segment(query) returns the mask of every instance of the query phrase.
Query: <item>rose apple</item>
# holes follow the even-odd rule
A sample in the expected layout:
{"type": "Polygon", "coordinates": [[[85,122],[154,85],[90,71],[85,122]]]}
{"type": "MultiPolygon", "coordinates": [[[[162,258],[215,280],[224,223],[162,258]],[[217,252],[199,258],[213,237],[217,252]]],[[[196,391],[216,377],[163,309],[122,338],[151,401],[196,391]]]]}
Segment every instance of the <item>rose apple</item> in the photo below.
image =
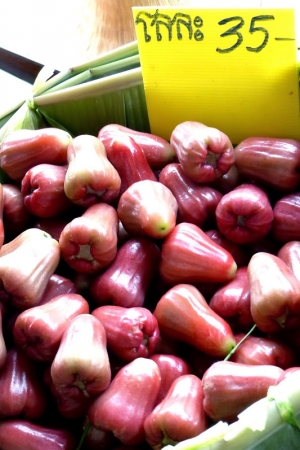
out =
{"type": "Polygon", "coordinates": [[[249,180],[264,184],[264,185],[272,188],[276,191],[292,191],[298,187],[300,180],[300,175],[299,171],[300,163],[300,142],[293,139],[282,139],[270,137],[265,137],[256,136],[247,138],[239,143],[234,149],[235,161],[235,165],[242,176],[249,180]]]}
{"type": "Polygon", "coordinates": [[[285,372],[281,368],[271,365],[250,365],[228,361],[218,361],[210,366],[204,374],[202,380],[202,384],[204,395],[203,405],[206,413],[214,422],[222,421],[231,422],[236,421],[239,414],[254,402],[266,396],[270,386],[274,386],[278,384],[281,376],[285,372]]]}
{"type": "Polygon", "coordinates": [[[4,183],[3,185],[3,221],[6,237],[6,239],[12,239],[22,232],[29,226],[31,215],[26,208],[24,204],[24,199],[21,190],[20,186],[16,184],[4,183]]]}
{"type": "Polygon", "coordinates": [[[236,274],[234,278],[217,289],[209,301],[210,308],[223,318],[235,328],[238,327],[248,330],[255,324],[251,314],[250,301],[250,289],[247,266],[237,268],[236,274]]]}
{"type": "Polygon", "coordinates": [[[269,333],[277,333],[283,329],[288,330],[298,328],[300,323],[300,282],[281,258],[275,255],[263,252],[258,252],[251,257],[248,266],[248,273],[250,289],[250,308],[253,319],[257,326],[262,332],[269,333]]]}
{"type": "Polygon", "coordinates": [[[16,319],[13,328],[14,339],[17,345],[32,359],[47,362],[51,362],[55,356],[58,349],[64,332],[73,318],[80,314],[85,314],[89,313],[89,304],[80,294],[61,294],[44,304],[33,307],[21,312],[16,319]]]}
{"type": "Polygon", "coordinates": [[[170,142],[175,150],[178,160],[186,174],[194,181],[198,183],[209,183],[214,181],[218,178],[227,173],[234,163],[234,151],[233,146],[228,136],[220,130],[195,121],[186,121],[177,125],[171,133],[170,142]]]}
{"type": "Polygon", "coordinates": [[[86,313],[78,315],[71,320],[64,332],[61,339],[58,350],[51,364],[51,378],[58,392],[64,395],[72,392],[74,387],[85,397],[94,397],[104,390],[109,386],[111,379],[111,372],[106,345],[107,343],[105,329],[99,320],[90,314],[86,313]]]}
{"type": "Polygon", "coordinates": [[[7,175],[13,180],[20,182],[28,170],[38,164],[45,163],[63,165],[67,163],[67,149],[72,140],[71,134],[61,129],[53,127],[38,129],[24,129],[14,130],[5,136],[1,143],[0,150],[0,166],[7,175]]]}
{"type": "Polygon", "coordinates": [[[191,374],[191,368],[185,359],[177,355],[171,354],[153,353],[155,354],[150,355],[150,359],[154,360],[158,366],[160,371],[161,377],[161,382],[159,391],[156,400],[156,404],[160,403],[165,397],[174,380],[183,375],[191,374]]]}
{"type": "Polygon", "coordinates": [[[223,235],[228,239],[239,244],[246,244],[250,242],[256,241],[266,236],[271,228],[274,216],[272,207],[269,199],[264,190],[257,186],[247,183],[243,183],[222,197],[216,208],[216,220],[218,228],[223,235]]]}
{"type": "Polygon", "coordinates": [[[90,286],[90,293],[92,298],[97,305],[111,304],[126,307],[139,307],[144,305],[146,294],[157,273],[157,268],[160,256],[160,251],[157,245],[149,238],[131,238],[121,245],[114,260],[109,267],[95,277],[90,286]]]}
{"type": "Polygon", "coordinates": [[[22,417],[23,419],[34,420],[42,417],[46,410],[48,404],[44,387],[38,369],[30,358],[26,356],[20,348],[15,346],[8,349],[5,364],[0,373],[0,387],[1,391],[0,406],[0,417],[3,419],[16,416],[22,417]]]}
{"type": "Polygon", "coordinates": [[[153,314],[148,309],[141,307],[124,307],[113,305],[103,305],[93,310],[92,315],[96,317],[102,324],[106,332],[107,344],[107,349],[125,361],[131,361],[139,357],[148,357],[153,353],[157,344],[159,336],[159,330],[157,321],[153,314]]]}
{"type": "Polygon", "coordinates": [[[142,149],[149,165],[154,170],[158,170],[164,167],[168,163],[172,162],[176,156],[175,151],[168,141],[152,133],[142,132],[117,124],[108,124],[101,128],[98,134],[98,138],[102,141],[108,154],[110,151],[110,146],[114,138],[120,134],[124,134],[132,138],[142,149]]]}
{"type": "Polygon", "coordinates": [[[300,192],[294,192],[286,195],[278,199],[275,204],[273,208],[274,218],[272,224],[272,235],[275,239],[281,243],[286,243],[290,241],[296,240],[300,240],[300,235],[298,223],[300,219],[300,192]]]}
{"type": "Polygon", "coordinates": [[[87,207],[80,217],[76,217],[66,224],[61,233],[59,239],[59,244],[62,257],[71,268],[79,272],[94,274],[99,272],[110,264],[114,259],[117,253],[118,235],[118,216],[114,207],[104,202],[100,202],[87,207]]]}
{"type": "Polygon", "coordinates": [[[211,221],[215,222],[215,210],[222,197],[222,194],[211,186],[201,185],[191,180],[189,176],[186,175],[179,163],[167,164],[160,172],[159,177],[159,182],[163,184],[170,189],[176,199],[178,205],[177,222],[186,222],[193,223],[201,227],[211,221]]]}
{"type": "Polygon", "coordinates": [[[105,148],[101,141],[97,137],[87,134],[74,137],[67,150],[68,169],[66,175],[64,185],[65,194],[71,201],[80,206],[87,207],[98,202],[100,200],[106,202],[110,202],[116,198],[119,193],[121,182],[119,174],[107,158],[105,148]]]}
{"type": "Polygon", "coordinates": [[[186,343],[210,355],[220,357],[225,357],[235,347],[235,339],[231,328],[228,323],[211,309],[203,296],[195,286],[188,284],[179,284],[169,289],[159,300],[153,313],[157,320],[161,332],[172,338],[186,343]]]}
{"type": "Polygon", "coordinates": [[[106,390],[102,393],[93,401],[88,410],[88,417],[91,424],[96,428],[111,431],[118,440],[127,445],[137,445],[143,442],[145,438],[144,422],[146,418],[154,408],[156,397],[158,393],[161,379],[159,369],[156,363],[150,359],[139,357],[127,364],[119,370],[106,390]]]}
{"type": "Polygon", "coordinates": [[[210,238],[205,233],[202,229],[195,225],[190,223],[182,222],[175,226],[173,230],[164,240],[161,248],[160,275],[164,281],[171,284],[184,283],[192,283],[211,282],[220,283],[228,281],[234,278],[237,269],[237,265],[233,257],[227,250],[216,243],[210,238]]]}
{"type": "Polygon", "coordinates": [[[146,441],[150,444],[152,448],[160,449],[169,444],[173,445],[186,439],[189,439],[198,435],[208,428],[208,424],[207,417],[203,405],[204,396],[202,386],[202,381],[195,374],[187,374],[180,376],[173,381],[165,397],[153,410],[146,418],[144,423],[144,427],[146,435],[146,441]]]}
{"type": "Polygon", "coordinates": [[[50,278],[56,270],[60,260],[60,250],[58,242],[47,233],[41,230],[34,228],[28,228],[11,241],[3,245],[0,251],[0,289],[6,291],[10,298],[13,306],[21,310],[34,306],[39,302],[48,283],[50,278]]]}
{"type": "Polygon", "coordinates": [[[118,215],[126,231],[133,236],[145,236],[157,239],[165,238],[174,228],[176,224],[178,207],[176,199],[170,190],[165,186],[157,181],[149,180],[143,180],[134,183],[126,189],[126,190],[121,196],[117,208],[118,215]]]}
{"type": "Polygon", "coordinates": [[[74,450],[76,447],[76,437],[71,432],[60,427],[54,428],[39,424],[23,419],[16,418],[3,421],[0,424],[0,446],[2,450],[41,450],[74,450]]]}
{"type": "Polygon", "coordinates": [[[133,138],[124,133],[117,133],[112,139],[109,145],[106,146],[107,156],[108,159],[116,169],[121,179],[121,185],[119,195],[120,197],[126,189],[134,183],[139,181],[149,179],[147,180],[157,181],[155,174],[151,168],[141,147],[137,144],[133,138]]]}
{"type": "Polygon", "coordinates": [[[296,241],[292,240],[283,245],[279,250],[277,254],[277,256],[283,260],[293,273],[300,282],[300,241],[296,241]]]}
{"type": "Polygon", "coordinates": [[[74,207],[74,203],[66,196],[64,189],[64,182],[67,169],[67,165],[61,166],[50,164],[38,164],[27,171],[22,180],[21,185],[21,190],[24,200],[24,204],[28,211],[36,217],[49,218],[59,216],[74,207]]]}
{"type": "MultiPolygon", "coordinates": [[[[290,346],[282,342],[278,339],[262,336],[249,335],[237,348],[231,357],[230,361],[246,364],[261,365],[272,365],[277,366],[285,370],[297,364],[298,360],[296,353],[290,346]]],[[[245,333],[239,333],[234,335],[238,344],[245,336],[245,333]]]]}

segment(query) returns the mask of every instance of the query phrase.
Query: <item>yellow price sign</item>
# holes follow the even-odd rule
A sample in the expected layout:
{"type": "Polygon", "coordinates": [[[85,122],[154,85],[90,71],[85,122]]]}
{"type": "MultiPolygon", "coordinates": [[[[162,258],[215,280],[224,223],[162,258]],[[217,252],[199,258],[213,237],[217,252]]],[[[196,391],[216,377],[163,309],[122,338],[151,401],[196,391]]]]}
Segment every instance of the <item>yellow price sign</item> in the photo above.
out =
{"type": "Polygon", "coordinates": [[[152,132],[168,139],[176,125],[187,120],[198,121],[221,130],[228,135],[234,144],[250,136],[286,137],[300,139],[299,90],[299,78],[297,62],[297,50],[295,34],[295,13],[293,8],[215,9],[181,8],[168,7],[156,8],[132,7],[138,44],[150,125],[152,132]]]}

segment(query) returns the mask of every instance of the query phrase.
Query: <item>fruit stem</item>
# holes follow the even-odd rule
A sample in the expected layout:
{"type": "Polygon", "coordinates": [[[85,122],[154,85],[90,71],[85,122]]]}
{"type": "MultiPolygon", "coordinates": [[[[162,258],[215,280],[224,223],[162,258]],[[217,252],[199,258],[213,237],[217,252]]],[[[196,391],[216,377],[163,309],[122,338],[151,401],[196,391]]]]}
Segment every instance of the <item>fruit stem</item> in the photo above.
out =
{"type": "Polygon", "coordinates": [[[91,427],[91,423],[88,420],[85,426],[79,442],[77,448],[76,446],[76,450],[80,450],[89,431],[91,427]]]}
{"type": "Polygon", "coordinates": [[[254,324],[250,330],[248,332],[238,343],[227,355],[224,360],[225,361],[229,360],[236,350],[245,340],[255,329],[256,328],[256,324],[254,324]]]}

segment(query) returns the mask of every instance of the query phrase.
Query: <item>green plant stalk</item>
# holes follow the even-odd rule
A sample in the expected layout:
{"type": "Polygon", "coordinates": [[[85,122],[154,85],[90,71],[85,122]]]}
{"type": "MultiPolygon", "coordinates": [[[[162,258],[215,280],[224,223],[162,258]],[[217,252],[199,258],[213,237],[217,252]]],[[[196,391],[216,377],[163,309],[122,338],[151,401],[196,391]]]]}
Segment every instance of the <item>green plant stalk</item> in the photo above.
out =
{"type": "Polygon", "coordinates": [[[237,349],[248,337],[248,336],[252,334],[252,333],[255,329],[256,328],[256,324],[254,324],[247,334],[244,336],[228,354],[224,359],[224,361],[226,361],[230,359],[233,354],[234,354],[237,349]]]}
{"type": "Polygon", "coordinates": [[[86,426],[85,424],[84,430],[81,436],[78,444],[76,448],[76,450],[81,450],[82,446],[84,443],[86,437],[91,427],[91,425],[90,421],[87,421],[86,426]]]}
{"type": "Polygon", "coordinates": [[[35,105],[39,107],[44,105],[69,101],[92,97],[102,94],[112,93],[122,89],[137,86],[143,83],[142,72],[141,67],[130,70],[86,83],[64,89],[64,90],[38,96],[34,100],[35,105]]]}
{"type": "Polygon", "coordinates": [[[102,65],[102,66],[86,70],[60,83],[49,89],[44,93],[48,95],[53,92],[61,91],[61,90],[75,86],[107,76],[121,72],[127,70],[134,68],[139,67],[140,63],[139,55],[136,55],[106,64],[102,65]]]}

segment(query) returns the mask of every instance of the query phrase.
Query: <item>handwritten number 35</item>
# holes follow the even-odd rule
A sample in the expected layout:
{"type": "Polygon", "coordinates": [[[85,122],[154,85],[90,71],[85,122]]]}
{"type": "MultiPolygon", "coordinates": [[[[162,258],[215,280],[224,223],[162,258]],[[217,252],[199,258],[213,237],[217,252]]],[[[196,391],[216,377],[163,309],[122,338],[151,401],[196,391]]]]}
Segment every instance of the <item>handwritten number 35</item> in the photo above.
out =
{"type": "MultiPolygon", "coordinates": [[[[243,18],[239,16],[235,16],[228,18],[224,19],[217,23],[220,25],[225,25],[233,21],[238,21],[238,23],[230,28],[219,36],[223,37],[232,36],[236,35],[236,41],[231,47],[225,48],[219,48],[215,49],[220,53],[228,53],[236,49],[243,41],[243,36],[240,31],[244,24],[245,23],[243,18]]],[[[255,26],[257,21],[269,20],[273,20],[276,18],[272,15],[262,15],[258,16],[252,17],[249,29],[249,32],[252,34],[256,32],[262,32],[264,36],[262,42],[259,46],[255,47],[251,47],[247,46],[246,49],[252,52],[260,52],[267,44],[269,37],[269,33],[267,29],[263,27],[259,26],[255,26]]]]}

